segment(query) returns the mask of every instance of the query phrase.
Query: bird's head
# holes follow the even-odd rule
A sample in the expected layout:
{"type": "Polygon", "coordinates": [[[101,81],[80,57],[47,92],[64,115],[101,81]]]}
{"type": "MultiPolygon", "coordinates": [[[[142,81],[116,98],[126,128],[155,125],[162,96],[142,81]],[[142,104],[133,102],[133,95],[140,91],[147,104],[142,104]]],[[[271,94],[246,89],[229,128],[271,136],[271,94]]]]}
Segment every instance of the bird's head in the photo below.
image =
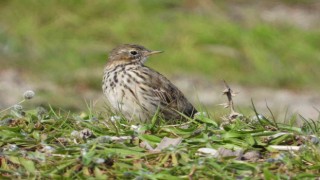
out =
{"type": "Polygon", "coordinates": [[[142,46],[133,44],[124,44],[113,49],[109,55],[108,62],[109,63],[121,64],[125,64],[134,62],[135,63],[139,63],[143,64],[147,59],[149,56],[155,54],[163,52],[161,51],[153,51],[149,50],[142,46]]]}

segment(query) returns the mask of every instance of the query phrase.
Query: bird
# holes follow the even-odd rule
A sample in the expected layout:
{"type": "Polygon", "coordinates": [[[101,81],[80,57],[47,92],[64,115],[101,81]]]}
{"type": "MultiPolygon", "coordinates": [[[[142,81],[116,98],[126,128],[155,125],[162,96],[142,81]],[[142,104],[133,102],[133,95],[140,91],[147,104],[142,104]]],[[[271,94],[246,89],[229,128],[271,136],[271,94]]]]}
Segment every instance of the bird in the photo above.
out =
{"type": "Polygon", "coordinates": [[[102,83],[102,89],[108,104],[113,112],[120,115],[129,121],[136,120],[147,123],[157,114],[161,118],[168,121],[181,120],[188,119],[185,117],[193,117],[198,112],[195,107],[191,104],[182,92],[169,80],[164,76],[151,68],[144,65],[149,56],[163,52],[161,51],[153,51],[148,49],[143,46],[135,44],[123,44],[113,49],[109,54],[108,60],[105,66],[102,83]]]}

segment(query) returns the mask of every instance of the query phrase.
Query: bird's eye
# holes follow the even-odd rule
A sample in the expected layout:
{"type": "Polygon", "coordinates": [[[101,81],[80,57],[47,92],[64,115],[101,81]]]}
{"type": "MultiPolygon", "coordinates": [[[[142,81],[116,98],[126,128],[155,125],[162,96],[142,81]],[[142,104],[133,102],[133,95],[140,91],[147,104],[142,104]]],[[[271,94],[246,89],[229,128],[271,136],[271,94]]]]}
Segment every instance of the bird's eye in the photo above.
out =
{"type": "Polygon", "coordinates": [[[137,53],[137,51],[131,51],[129,52],[133,55],[136,55],[137,53]]]}

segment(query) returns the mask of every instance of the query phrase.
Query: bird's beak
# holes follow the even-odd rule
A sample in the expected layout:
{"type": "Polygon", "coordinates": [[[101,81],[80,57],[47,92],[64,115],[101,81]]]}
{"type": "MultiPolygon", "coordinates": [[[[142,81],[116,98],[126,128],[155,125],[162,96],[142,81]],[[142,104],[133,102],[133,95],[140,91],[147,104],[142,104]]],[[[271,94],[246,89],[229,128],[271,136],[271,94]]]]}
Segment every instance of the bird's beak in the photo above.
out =
{"type": "Polygon", "coordinates": [[[149,56],[155,54],[162,53],[164,51],[149,51],[151,52],[147,52],[146,55],[149,56]]]}

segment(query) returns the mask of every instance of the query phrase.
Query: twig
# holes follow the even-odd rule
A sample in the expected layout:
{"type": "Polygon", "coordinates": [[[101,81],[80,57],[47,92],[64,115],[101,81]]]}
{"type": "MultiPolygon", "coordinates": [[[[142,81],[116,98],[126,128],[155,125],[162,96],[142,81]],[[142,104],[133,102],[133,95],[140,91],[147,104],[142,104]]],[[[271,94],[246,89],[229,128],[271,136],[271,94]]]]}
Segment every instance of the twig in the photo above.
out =
{"type": "Polygon", "coordinates": [[[223,95],[226,95],[228,99],[228,103],[226,107],[230,107],[231,113],[232,113],[236,112],[234,110],[234,106],[232,98],[233,92],[232,90],[226,82],[227,81],[223,81],[226,89],[223,91],[223,95]]]}
{"type": "Polygon", "coordinates": [[[228,119],[231,120],[235,119],[240,116],[241,116],[243,115],[235,111],[234,105],[233,101],[232,96],[235,96],[235,94],[226,82],[227,81],[223,81],[225,86],[225,90],[223,91],[223,95],[226,95],[228,99],[227,105],[223,106],[226,108],[230,107],[230,111],[231,111],[229,116],[228,119]]]}

